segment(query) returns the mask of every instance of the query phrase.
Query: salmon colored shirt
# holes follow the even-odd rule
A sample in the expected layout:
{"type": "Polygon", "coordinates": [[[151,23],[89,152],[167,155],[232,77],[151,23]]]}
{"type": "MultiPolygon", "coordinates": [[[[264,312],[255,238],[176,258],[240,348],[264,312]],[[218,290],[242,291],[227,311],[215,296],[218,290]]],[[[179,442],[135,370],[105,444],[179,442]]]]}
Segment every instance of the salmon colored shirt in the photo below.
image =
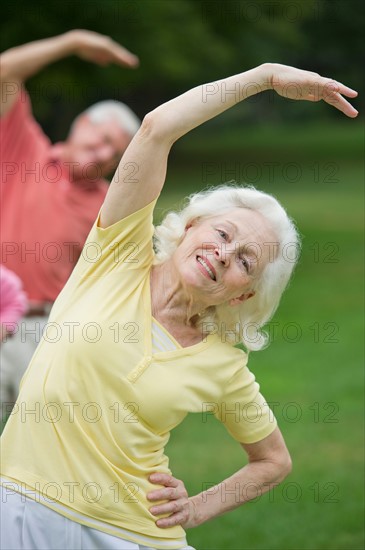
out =
{"type": "Polygon", "coordinates": [[[10,111],[0,119],[1,155],[1,263],[16,273],[20,278],[30,301],[39,302],[53,302],[65,284],[79,256],[87,236],[95,220],[108,188],[106,181],[101,179],[83,180],[73,183],[70,179],[71,167],[55,160],[55,148],[33,117],[28,94],[23,90],[10,111]]]}

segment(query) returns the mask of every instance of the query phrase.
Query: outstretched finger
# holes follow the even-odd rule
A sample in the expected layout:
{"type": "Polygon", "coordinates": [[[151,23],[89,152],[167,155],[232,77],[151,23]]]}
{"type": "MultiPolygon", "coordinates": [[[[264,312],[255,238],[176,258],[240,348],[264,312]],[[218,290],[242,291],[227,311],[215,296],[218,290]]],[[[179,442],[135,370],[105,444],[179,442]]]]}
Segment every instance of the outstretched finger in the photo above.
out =
{"type": "Polygon", "coordinates": [[[331,80],[325,84],[323,92],[323,96],[334,93],[339,93],[348,97],[352,98],[357,97],[358,93],[358,92],[343,84],[337,81],[331,80]]]}
{"type": "Polygon", "coordinates": [[[337,92],[347,97],[351,97],[352,98],[357,97],[358,93],[358,92],[350,88],[339,82],[336,82],[337,88],[337,92]]]}
{"type": "Polygon", "coordinates": [[[337,92],[332,92],[331,94],[327,94],[323,96],[324,101],[342,112],[347,116],[351,118],[357,118],[358,112],[347,100],[343,98],[341,94],[337,92]]]}
{"type": "Polygon", "coordinates": [[[112,51],[113,57],[113,61],[122,65],[130,67],[137,67],[139,64],[139,58],[128,50],[120,45],[115,43],[112,51]]]}

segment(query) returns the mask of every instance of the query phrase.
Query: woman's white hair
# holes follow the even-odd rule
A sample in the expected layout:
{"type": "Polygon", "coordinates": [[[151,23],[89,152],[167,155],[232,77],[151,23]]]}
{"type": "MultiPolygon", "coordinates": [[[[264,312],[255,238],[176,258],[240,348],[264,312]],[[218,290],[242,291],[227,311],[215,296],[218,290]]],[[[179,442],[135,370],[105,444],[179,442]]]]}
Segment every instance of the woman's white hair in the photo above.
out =
{"type": "Polygon", "coordinates": [[[249,209],[259,212],[269,223],[276,236],[277,242],[264,244],[270,247],[269,261],[261,273],[253,282],[252,289],[256,294],[235,308],[225,304],[209,308],[200,318],[199,324],[206,333],[218,332],[222,338],[233,344],[242,343],[248,351],[260,350],[268,344],[268,335],[260,329],[271,319],[277,308],[282,295],[289,281],[299,255],[300,239],[294,224],[278,201],[271,195],[258,190],[253,187],[244,187],[230,184],[226,184],[194,194],[187,198],[187,205],[179,212],[170,212],[155,230],[154,240],[156,253],[155,264],[161,264],[170,258],[184,237],[186,227],[190,224],[236,207],[249,209]]]}
{"type": "Polygon", "coordinates": [[[108,120],[114,120],[119,124],[120,128],[132,137],[136,134],[141,124],[140,120],[130,108],[125,104],[121,102],[113,100],[104,100],[96,103],[92,105],[75,118],[71,127],[71,131],[79,117],[86,114],[89,117],[90,121],[96,124],[104,122],[108,120]]]}

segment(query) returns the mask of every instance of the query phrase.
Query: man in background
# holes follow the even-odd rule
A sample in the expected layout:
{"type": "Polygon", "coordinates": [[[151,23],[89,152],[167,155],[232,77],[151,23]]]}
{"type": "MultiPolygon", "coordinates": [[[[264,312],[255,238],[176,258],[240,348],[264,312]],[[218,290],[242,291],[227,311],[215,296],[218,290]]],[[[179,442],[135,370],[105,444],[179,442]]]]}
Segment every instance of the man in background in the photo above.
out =
{"type": "Polygon", "coordinates": [[[55,37],[25,44],[8,50],[1,55],[0,137],[1,143],[1,263],[18,275],[28,298],[26,318],[12,330],[13,335],[1,347],[2,416],[9,414],[16,399],[20,380],[42,336],[53,303],[66,282],[81,252],[83,245],[105,197],[108,187],[105,177],[115,169],[126,148],[139,127],[140,121],[126,105],[115,101],[106,101],[95,104],[76,118],[65,142],[53,145],[33,117],[29,97],[24,87],[25,81],[50,63],[70,55],[77,55],[83,59],[103,65],[113,63],[132,68],[138,66],[138,58],[108,37],[87,30],[74,30],[55,37]]]}

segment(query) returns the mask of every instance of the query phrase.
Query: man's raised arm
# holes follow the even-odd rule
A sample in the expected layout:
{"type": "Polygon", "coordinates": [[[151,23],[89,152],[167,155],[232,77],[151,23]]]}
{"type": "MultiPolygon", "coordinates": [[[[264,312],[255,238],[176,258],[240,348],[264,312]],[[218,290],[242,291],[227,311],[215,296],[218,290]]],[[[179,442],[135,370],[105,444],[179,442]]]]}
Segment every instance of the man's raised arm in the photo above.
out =
{"type": "Polygon", "coordinates": [[[49,64],[70,55],[77,55],[83,59],[103,65],[114,63],[133,68],[138,66],[138,58],[109,37],[91,31],[81,30],[73,30],[58,36],[33,42],[9,49],[0,55],[0,115],[2,116],[9,111],[15,100],[22,83],[49,64]]]}

